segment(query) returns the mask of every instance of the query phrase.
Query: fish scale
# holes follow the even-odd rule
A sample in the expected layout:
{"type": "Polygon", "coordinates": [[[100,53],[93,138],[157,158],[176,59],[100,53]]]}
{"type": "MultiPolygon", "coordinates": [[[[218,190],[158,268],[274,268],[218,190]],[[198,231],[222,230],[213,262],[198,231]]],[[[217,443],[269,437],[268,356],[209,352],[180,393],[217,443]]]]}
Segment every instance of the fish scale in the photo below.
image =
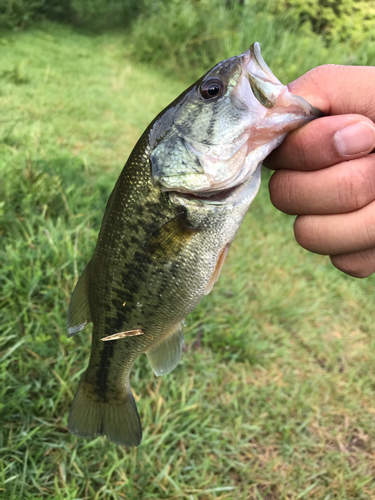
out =
{"type": "Polygon", "coordinates": [[[146,353],[155,375],[165,375],[174,369],[180,359],[183,342],[183,324],[185,316],[195,308],[205,294],[209,293],[218,277],[227,252],[260,185],[261,163],[265,156],[282,141],[288,132],[319,116],[319,112],[298,96],[292,96],[276,78],[262,59],[258,43],[247,51],[218,64],[184,92],[156,117],[138,141],[125,166],[108,201],[95,251],[73,292],[68,311],[68,332],[70,337],[84,328],[89,321],[93,323],[92,344],[89,364],[80,381],[69,416],[68,427],[73,434],[88,438],[104,435],[113,442],[128,446],[138,445],[142,437],[141,423],[130,386],[130,374],[133,364],[141,354],[146,353]]]}

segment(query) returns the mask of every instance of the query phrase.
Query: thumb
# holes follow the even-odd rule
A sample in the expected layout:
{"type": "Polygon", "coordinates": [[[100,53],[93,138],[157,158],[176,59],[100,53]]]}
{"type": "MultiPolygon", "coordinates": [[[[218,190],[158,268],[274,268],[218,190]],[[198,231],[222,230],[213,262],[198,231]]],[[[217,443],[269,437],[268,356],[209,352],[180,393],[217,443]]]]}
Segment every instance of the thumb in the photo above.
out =
{"type": "Polygon", "coordinates": [[[289,91],[304,98],[313,105],[317,107],[326,115],[350,114],[358,114],[366,116],[375,122],[375,67],[357,66],[323,65],[313,69],[288,85],[289,91]]]}

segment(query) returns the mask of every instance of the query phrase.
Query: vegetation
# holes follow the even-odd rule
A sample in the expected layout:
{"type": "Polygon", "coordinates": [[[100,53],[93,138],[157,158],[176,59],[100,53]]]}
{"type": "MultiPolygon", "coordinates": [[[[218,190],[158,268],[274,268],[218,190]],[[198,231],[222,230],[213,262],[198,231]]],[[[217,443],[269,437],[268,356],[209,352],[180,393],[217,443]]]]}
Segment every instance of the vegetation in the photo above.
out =
{"type": "MultiPolygon", "coordinates": [[[[176,78],[148,64],[136,61],[129,43],[129,35],[109,34],[90,36],[56,24],[39,24],[29,31],[4,33],[1,38],[0,79],[0,326],[0,497],[9,500],[51,498],[58,499],[153,499],[224,500],[374,499],[375,412],[373,303],[374,277],[359,282],[335,270],[325,258],[304,252],[293,240],[292,218],[275,211],[268,200],[266,171],[263,185],[231,249],[221,277],[211,293],[187,319],[186,350],[178,367],[167,377],[155,378],[144,357],[139,359],[131,375],[145,436],[139,449],[125,449],[100,438],[90,441],[75,438],[66,431],[68,413],[77,384],[87,362],[90,348],[90,331],[85,330],[68,340],[65,323],[69,298],[77,279],[93,251],[108,196],[131,148],[151,119],[190,83],[176,78]]],[[[318,39],[300,35],[293,52],[292,34],[253,30],[243,42],[236,39],[232,48],[243,50],[260,34],[266,59],[277,76],[289,79],[322,62],[344,62],[351,58],[372,58],[370,49],[354,56],[346,45],[331,53],[318,39]]]]}
{"type": "Polygon", "coordinates": [[[281,77],[289,81],[309,67],[310,61],[316,61],[320,64],[332,62],[347,64],[370,64],[375,58],[375,3],[364,0],[263,0],[137,0],[0,0],[0,29],[23,30],[47,18],[93,33],[111,30],[124,31],[128,34],[126,48],[127,55],[133,59],[153,65],[184,80],[194,80],[218,61],[241,52],[251,39],[265,42],[265,57],[275,59],[281,70],[281,77]]]}
{"type": "Polygon", "coordinates": [[[99,30],[104,28],[123,27],[128,25],[138,12],[143,2],[135,0],[0,0],[0,28],[25,29],[44,19],[48,19],[76,26],[83,26],[92,30],[99,30]]]}
{"type": "Polygon", "coordinates": [[[279,12],[288,9],[298,26],[307,23],[314,32],[324,35],[325,39],[331,42],[339,40],[349,39],[355,42],[361,42],[365,38],[370,38],[373,40],[375,24],[375,2],[366,0],[286,0],[271,0],[273,12],[279,12]]]}
{"type": "Polygon", "coordinates": [[[194,80],[220,60],[242,52],[249,44],[249,40],[256,40],[261,43],[263,57],[278,69],[279,78],[289,82],[313,66],[334,62],[338,64],[372,64],[375,59],[375,44],[370,42],[370,36],[364,34],[360,42],[349,40],[328,44],[326,38],[311,29],[311,24],[298,21],[299,9],[287,9],[273,13],[272,3],[262,2],[250,2],[241,7],[227,8],[220,2],[186,0],[188,1],[170,0],[166,2],[157,2],[153,0],[144,0],[144,9],[132,24],[130,40],[131,44],[127,48],[132,58],[164,69],[168,75],[175,74],[180,78],[194,80]]]}

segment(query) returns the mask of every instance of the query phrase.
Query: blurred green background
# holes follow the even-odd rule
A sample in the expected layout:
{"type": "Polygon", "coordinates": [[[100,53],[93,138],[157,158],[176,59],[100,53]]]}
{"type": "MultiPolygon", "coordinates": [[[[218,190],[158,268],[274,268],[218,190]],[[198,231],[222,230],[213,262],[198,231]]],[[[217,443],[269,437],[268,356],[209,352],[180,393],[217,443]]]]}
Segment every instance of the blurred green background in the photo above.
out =
{"type": "Polygon", "coordinates": [[[272,208],[266,188],[270,174],[265,170],[262,186],[230,251],[218,284],[187,319],[185,351],[178,367],[165,378],[155,378],[144,356],[137,360],[131,379],[144,429],[144,439],[139,449],[125,449],[100,438],[90,441],[75,438],[66,431],[68,413],[78,381],[86,365],[90,347],[89,327],[71,339],[67,339],[65,321],[70,294],[92,253],[109,194],[133,145],[155,115],[215,62],[243,51],[256,40],[261,43],[263,56],[276,75],[286,84],[317,64],[375,64],[374,1],[332,0],[209,1],[205,0],[128,0],[0,0],[0,499],[157,499],[222,500],[375,499],[375,386],[374,377],[375,345],[373,313],[374,278],[358,281],[334,269],[326,258],[305,252],[293,241],[293,219],[272,208]]]}

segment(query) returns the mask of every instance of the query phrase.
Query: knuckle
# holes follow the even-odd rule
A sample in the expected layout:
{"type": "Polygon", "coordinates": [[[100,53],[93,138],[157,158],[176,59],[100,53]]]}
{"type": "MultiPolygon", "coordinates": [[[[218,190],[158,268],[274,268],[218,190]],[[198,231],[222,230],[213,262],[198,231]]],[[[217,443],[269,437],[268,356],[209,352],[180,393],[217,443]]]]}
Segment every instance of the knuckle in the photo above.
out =
{"type": "Polygon", "coordinates": [[[269,189],[270,197],[272,204],[278,208],[277,199],[278,201],[278,196],[280,181],[280,172],[276,171],[278,172],[273,173],[270,179],[268,187],[269,189]]]}
{"type": "MultiPolygon", "coordinates": [[[[289,90],[293,93],[298,93],[300,88],[306,89],[311,93],[316,94],[322,97],[326,97],[327,93],[327,82],[337,77],[340,67],[332,64],[318,66],[310,70],[288,85],[289,90]]],[[[329,99],[326,103],[328,107],[325,114],[329,114],[329,99]]]]}
{"type": "Polygon", "coordinates": [[[366,175],[366,173],[362,169],[358,169],[353,177],[354,181],[353,191],[353,195],[356,208],[361,208],[370,202],[373,198],[374,193],[373,190],[373,185],[371,181],[371,176],[366,175]]]}
{"type": "Polygon", "coordinates": [[[360,229],[360,234],[359,239],[361,240],[361,244],[363,248],[372,248],[375,242],[375,203],[373,202],[366,206],[364,209],[360,210],[356,213],[357,217],[357,222],[356,226],[360,229]]]}
{"type": "Polygon", "coordinates": [[[339,206],[342,212],[349,212],[363,207],[373,200],[374,196],[374,187],[369,176],[360,168],[354,168],[354,165],[348,172],[345,172],[341,175],[337,176],[337,194],[339,206]]]}
{"type": "Polygon", "coordinates": [[[322,81],[325,81],[326,77],[331,75],[331,74],[334,70],[334,66],[328,65],[321,65],[314,68],[307,72],[305,76],[306,76],[307,81],[308,81],[313,84],[318,88],[322,85],[322,81]]]}
{"type": "Polygon", "coordinates": [[[304,74],[295,81],[288,85],[291,90],[296,85],[302,85],[308,88],[312,87],[320,89],[322,85],[326,80],[327,76],[329,76],[334,70],[334,65],[322,65],[317,67],[310,70],[304,74]]]}
{"type": "Polygon", "coordinates": [[[314,153],[312,150],[312,145],[308,143],[309,136],[306,137],[303,129],[301,129],[295,135],[293,139],[294,145],[293,143],[295,153],[298,161],[301,165],[308,166],[312,163],[312,158],[314,157],[314,153]]]}
{"type": "Polygon", "coordinates": [[[318,238],[318,234],[317,225],[315,221],[315,216],[311,216],[301,215],[296,218],[294,225],[294,231],[295,237],[299,245],[308,250],[314,251],[315,246],[318,238]]]}
{"type": "Polygon", "coordinates": [[[374,266],[365,259],[361,258],[361,256],[357,254],[346,254],[342,255],[338,255],[330,257],[332,264],[339,270],[353,277],[363,279],[371,275],[375,271],[374,266]]]}
{"type": "Polygon", "coordinates": [[[274,173],[270,179],[269,186],[270,198],[273,205],[280,210],[286,213],[291,214],[292,205],[293,187],[293,182],[292,180],[293,176],[291,172],[285,170],[281,170],[274,173]]]}

